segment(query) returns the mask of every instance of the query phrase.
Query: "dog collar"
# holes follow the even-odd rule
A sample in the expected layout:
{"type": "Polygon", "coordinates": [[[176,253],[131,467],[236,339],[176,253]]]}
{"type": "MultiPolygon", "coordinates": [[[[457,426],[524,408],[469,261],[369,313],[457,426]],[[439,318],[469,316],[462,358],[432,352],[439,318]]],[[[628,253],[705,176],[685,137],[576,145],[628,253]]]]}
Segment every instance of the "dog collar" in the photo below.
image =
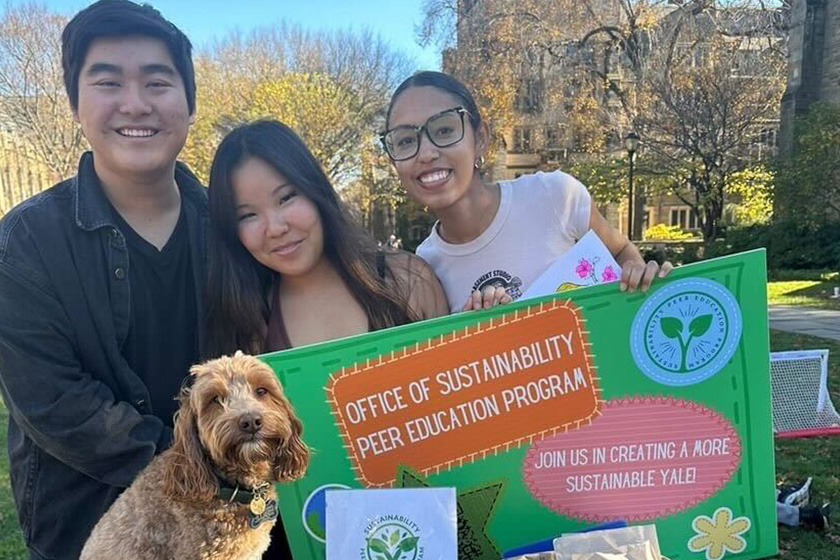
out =
{"type": "Polygon", "coordinates": [[[251,528],[255,528],[265,521],[275,520],[278,515],[276,499],[267,497],[270,484],[265,482],[252,489],[242,488],[238,485],[232,487],[219,478],[217,497],[230,503],[234,502],[249,505],[249,520],[251,528]]]}

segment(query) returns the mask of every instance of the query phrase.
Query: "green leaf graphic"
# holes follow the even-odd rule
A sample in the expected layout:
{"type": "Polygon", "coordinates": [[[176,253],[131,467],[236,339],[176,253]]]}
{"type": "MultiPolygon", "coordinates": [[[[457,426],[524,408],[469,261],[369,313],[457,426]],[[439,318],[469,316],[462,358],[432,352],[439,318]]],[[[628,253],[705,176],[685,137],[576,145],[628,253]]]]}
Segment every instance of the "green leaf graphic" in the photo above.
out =
{"type": "Polygon", "coordinates": [[[663,317],[660,322],[660,327],[665,336],[674,339],[679,339],[683,326],[683,325],[680,319],[673,317],[663,317]]]}
{"type": "Polygon", "coordinates": [[[389,543],[392,548],[395,545],[399,542],[399,532],[398,530],[394,530],[391,535],[389,539],[389,543]]]}
{"type": "Polygon", "coordinates": [[[404,553],[410,552],[416,548],[418,543],[419,537],[410,537],[402,540],[399,544],[399,550],[404,553]]]}
{"type": "Polygon", "coordinates": [[[712,315],[710,314],[699,316],[692,320],[689,326],[689,331],[692,336],[699,337],[706,333],[711,325],[712,319],[712,315]]]}
{"type": "Polygon", "coordinates": [[[380,539],[376,538],[368,538],[368,547],[375,552],[387,555],[389,547],[385,542],[380,539]]]}

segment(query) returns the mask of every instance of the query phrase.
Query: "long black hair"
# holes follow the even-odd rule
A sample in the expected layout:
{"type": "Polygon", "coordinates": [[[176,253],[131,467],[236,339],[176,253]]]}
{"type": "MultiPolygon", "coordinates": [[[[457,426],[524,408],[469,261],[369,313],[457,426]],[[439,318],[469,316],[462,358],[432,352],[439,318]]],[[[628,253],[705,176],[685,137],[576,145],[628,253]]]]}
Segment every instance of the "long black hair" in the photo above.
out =
{"type": "Polygon", "coordinates": [[[279,274],[258,262],[240,242],[237,233],[236,203],[231,178],[235,170],[250,158],[257,158],[271,167],[314,203],[319,213],[324,233],[324,253],[365,312],[372,331],[417,320],[408,308],[404,290],[386,286],[377,270],[377,254],[379,250],[374,241],[352,218],[330,183],[318,162],[300,138],[287,126],[278,121],[256,121],[237,128],[224,138],[215,155],[211,169],[209,195],[210,216],[208,277],[206,286],[205,339],[203,346],[208,358],[241,350],[251,353],[264,352],[271,286],[279,274]]]}

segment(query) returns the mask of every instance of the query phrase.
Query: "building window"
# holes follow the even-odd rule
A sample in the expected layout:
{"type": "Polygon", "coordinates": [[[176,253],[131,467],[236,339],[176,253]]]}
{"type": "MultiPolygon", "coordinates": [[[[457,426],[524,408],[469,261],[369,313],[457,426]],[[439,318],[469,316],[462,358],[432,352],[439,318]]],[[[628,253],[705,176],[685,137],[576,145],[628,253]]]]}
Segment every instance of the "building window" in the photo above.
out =
{"type": "Polygon", "coordinates": [[[777,155],[779,144],[779,131],[777,127],[769,126],[756,131],[754,135],[750,152],[752,157],[761,160],[777,155]]]}
{"type": "Polygon", "coordinates": [[[607,151],[611,152],[625,149],[624,138],[620,135],[614,131],[606,133],[605,143],[607,151]]]}
{"type": "Polygon", "coordinates": [[[708,45],[689,43],[678,43],[675,48],[675,60],[679,63],[686,63],[689,67],[696,68],[708,67],[710,64],[710,50],[708,45]]]}
{"type": "Polygon", "coordinates": [[[695,230],[699,228],[699,226],[696,213],[690,208],[682,207],[680,208],[672,208],[670,211],[670,225],[679,227],[683,230],[695,230]]]}
{"type": "Polygon", "coordinates": [[[758,142],[764,146],[769,148],[774,149],[778,147],[778,133],[777,129],[773,128],[766,128],[761,130],[758,136],[758,142]]]}
{"type": "Polygon", "coordinates": [[[416,243],[424,239],[428,234],[428,226],[413,225],[410,229],[410,233],[409,234],[410,240],[416,243]]]}
{"type": "Polygon", "coordinates": [[[693,62],[692,66],[698,68],[705,68],[710,66],[710,54],[709,47],[705,45],[701,44],[694,47],[693,56],[693,62]]]}
{"type": "Polygon", "coordinates": [[[531,141],[531,127],[515,127],[513,133],[513,153],[526,153],[531,151],[532,144],[531,141]]]}
{"type": "Polygon", "coordinates": [[[731,71],[731,76],[747,78],[754,77],[758,77],[768,74],[762,61],[762,53],[753,48],[742,49],[737,52],[731,71]]]}
{"type": "Polygon", "coordinates": [[[521,83],[518,95],[517,104],[520,111],[531,114],[539,112],[541,109],[542,88],[539,80],[534,78],[527,78],[521,83]]]}
{"type": "Polygon", "coordinates": [[[545,130],[545,149],[556,149],[561,148],[561,138],[559,129],[551,127],[547,127],[545,130]]]}

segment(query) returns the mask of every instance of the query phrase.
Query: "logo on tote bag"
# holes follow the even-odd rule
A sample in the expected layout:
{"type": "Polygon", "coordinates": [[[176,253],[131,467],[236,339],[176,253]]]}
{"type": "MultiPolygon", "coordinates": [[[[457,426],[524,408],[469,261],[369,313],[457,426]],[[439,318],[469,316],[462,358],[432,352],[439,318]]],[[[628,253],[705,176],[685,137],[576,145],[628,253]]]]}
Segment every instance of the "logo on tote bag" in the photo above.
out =
{"type": "Polygon", "coordinates": [[[670,386],[685,386],[695,384],[713,376],[731,359],[740,341],[742,326],[740,309],[734,297],[723,285],[707,279],[694,278],[674,282],[657,291],[645,302],[636,315],[631,330],[631,350],[635,363],[646,376],[659,383],[670,386]]]}

